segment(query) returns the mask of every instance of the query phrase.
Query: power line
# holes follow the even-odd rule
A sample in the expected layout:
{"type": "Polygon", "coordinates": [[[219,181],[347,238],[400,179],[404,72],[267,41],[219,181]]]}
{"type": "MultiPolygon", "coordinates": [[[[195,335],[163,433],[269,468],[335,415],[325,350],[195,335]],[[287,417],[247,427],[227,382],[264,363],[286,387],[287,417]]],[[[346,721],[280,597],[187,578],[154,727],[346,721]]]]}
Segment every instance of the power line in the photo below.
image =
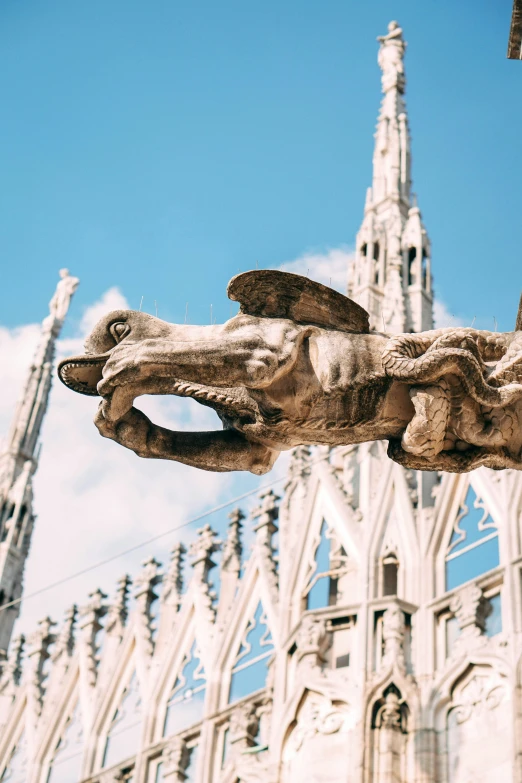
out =
{"type": "MultiPolygon", "coordinates": [[[[95,570],[109,563],[134,552],[182,529],[250,496],[272,487],[286,480],[287,475],[237,496],[198,515],[177,526],[165,531],[142,542],[84,568],[61,579],[47,585],[27,595],[11,601],[0,606],[0,613],[14,606],[19,605],[30,599],[75,579],[80,576],[95,570]]],[[[315,460],[305,462],[305,467],[311,467],[329,458],[329,453],[315,460]]]]}

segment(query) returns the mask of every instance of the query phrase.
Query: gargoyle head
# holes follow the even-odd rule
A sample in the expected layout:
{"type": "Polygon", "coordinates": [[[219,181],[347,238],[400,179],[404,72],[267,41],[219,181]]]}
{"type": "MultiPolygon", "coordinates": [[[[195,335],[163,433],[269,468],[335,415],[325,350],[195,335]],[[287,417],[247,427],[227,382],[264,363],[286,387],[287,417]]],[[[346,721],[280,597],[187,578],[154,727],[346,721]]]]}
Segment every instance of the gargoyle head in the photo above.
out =
{"type": "Polygon", "coordinates": [[[97,385],[102,379],[103,368],[115,347],[123,343],[129,344],[136,343],[146,339],[167,337],[172,336],[173,325],[146,313],[130,310],[116,310],[110,312],[99,321],[85,342],[85,354],[63,360],[58,367],[59,377],[66,386],[79,393],[94,396],[98,396],[97,385]]]}

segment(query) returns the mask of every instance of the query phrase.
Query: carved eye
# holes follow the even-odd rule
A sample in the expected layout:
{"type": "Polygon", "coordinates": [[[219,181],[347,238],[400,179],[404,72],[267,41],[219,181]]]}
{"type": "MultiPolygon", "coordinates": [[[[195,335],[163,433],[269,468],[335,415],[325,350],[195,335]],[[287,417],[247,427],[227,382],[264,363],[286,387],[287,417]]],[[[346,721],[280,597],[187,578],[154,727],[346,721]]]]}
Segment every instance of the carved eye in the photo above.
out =
{"type": "Polygon", "coordinates": [[[128,324],[124,322],[115,322],[110,327],[110,332],[113,337],[117,343],[121,341],[130,331],[128,324]]]}

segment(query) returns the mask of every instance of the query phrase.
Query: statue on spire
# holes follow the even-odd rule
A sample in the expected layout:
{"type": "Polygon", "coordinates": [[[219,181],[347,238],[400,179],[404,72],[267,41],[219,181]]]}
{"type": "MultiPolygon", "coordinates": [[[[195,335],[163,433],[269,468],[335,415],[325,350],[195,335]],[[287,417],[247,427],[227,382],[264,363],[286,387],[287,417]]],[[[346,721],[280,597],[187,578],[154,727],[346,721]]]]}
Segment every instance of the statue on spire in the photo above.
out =
{"type": "Polygon", "coordinates": [[[378,56],[378,63],[383,73],[382,78],[383,92],[395,86],[402,90],[404,87],[405,79],[404,62],[403,60],[406,48],[406,43],[403,39],[402,34],[402,30],[396,21],[391,21],[388,26],[388,33],[384,36],[379,36],[377,39],[381,44],[378,56]]]}
{"type": "Polygon", "coordinates": [[[49,304],[50,315],[43,322],[44,326],[57,333],[60,331],[69,308],[71,299],[79,284],[79,279],[70,275],[69,270],[64,268],[59,271],[60,279],[58,283],[54,294],[49,304]]]}

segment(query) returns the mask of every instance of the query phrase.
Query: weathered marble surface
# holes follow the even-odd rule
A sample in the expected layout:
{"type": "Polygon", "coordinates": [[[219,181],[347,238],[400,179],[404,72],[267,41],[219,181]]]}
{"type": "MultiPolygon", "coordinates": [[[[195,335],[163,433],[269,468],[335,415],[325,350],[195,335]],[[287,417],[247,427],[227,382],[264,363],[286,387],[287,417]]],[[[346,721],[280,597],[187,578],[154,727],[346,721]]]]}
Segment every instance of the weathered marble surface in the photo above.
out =
{"type": "Polygon", "coordinates": [[[522,468],[522,331],[495,333],[467,328],[452,328],[390,336],[370,331],[367,311],[343,295],[301,276],[269,269],[238,274],[229,284],[228,297],[241,303],[240,313],[222,325],[200,326],[171,324],[137,311],[113,311],[99,321],[86,343],[86,354],[63,361],[59,368],[60,379],[74,391],[103,397],[95,421],[100,433],[145,457],[171,459],[212,471],[247,470],[260,474],[269,470],[280,452],[302,444],[341,445],[388,439],[390,456],[402,465],[416,469],[464,472],[482,465],[494,468],[522,468]],[[132,405],[143,394],[169,394],[191,397],[215,409],[223,424],[222,432],[178,433],[157,426],[132,405]]]}

